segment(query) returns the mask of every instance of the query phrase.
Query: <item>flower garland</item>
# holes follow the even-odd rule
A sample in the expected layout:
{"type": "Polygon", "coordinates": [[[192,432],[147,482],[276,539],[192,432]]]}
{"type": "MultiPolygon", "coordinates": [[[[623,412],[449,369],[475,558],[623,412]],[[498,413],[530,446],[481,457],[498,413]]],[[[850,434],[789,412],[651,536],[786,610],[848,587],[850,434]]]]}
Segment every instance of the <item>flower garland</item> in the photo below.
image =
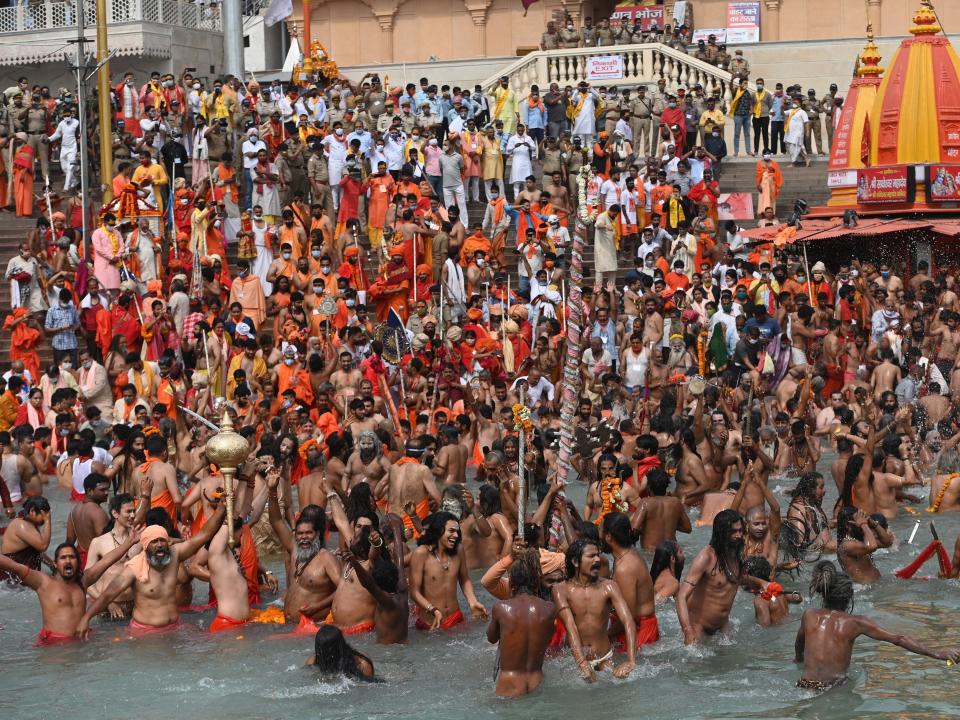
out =
{"type": "Polygon", "coordinates": [[[515,429],[521,430],[527,435],[533,431],[533,426],[530,408],[520,403],[515,403],[512,407],[515,429]]]}
{"type": "Polygon", "coordinates": [[[760,594],[761,599],[768,601],[775,601],[776,598],[784,594],[784,588],[778,582],[770,582],[760,594]]]}
{"type": "Polygon", "coordinates": [[[699,373],[702,377],[706,377],[706,355],[705,351],[707,334],[706,330],[702,330],[697,339],[697,347],[698,367],[699,373]]]}
{"type": "Polygon", "coordinates": [[[628,512],[629,508],[628,504],[622,497],[620,493],[622,486],[622,480],[619,478],[608,478],[601,481],[600,495],[602,506],[601,512],[596,522],[599,525],[603,520],[606,515],[612,512],[628,512]]]}
{"type": "Polygon", "coordinates": [[[586,225],[593,225],[599,214],[599,206],[591,210],[587,203],[586,192],[586,188],[589,183],[594,177],[593,168],[589,165],[582,165],[578,171],[577,183],[578,191],[578,217],[586,225]]]}
{"type": "Polygon", "coordinates": [[[938,512],[941,504],[946,493],[952,483],[959,475],[955,473],[946,477],[943,484],[931,506],[926,509],[927,512],[932,513],[938,512]]]}

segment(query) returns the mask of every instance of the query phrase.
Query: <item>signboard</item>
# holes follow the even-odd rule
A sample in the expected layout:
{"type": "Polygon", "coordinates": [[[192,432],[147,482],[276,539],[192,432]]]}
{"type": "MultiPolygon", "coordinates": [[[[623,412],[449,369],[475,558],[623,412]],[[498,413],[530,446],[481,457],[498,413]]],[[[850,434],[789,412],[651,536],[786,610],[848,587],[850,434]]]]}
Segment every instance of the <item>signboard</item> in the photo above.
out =
{"type": "Polygon", "coordinates": [[[615,7],[610,17],[611,25],[616,25],[622,22],[632,27],[636,18],[640,18],[642,30],[647,30],[655,24],[661,31],[666,23],[666,11],[664,5],[645,6],[633,5],[623,5],[615,7]]]}
{"type": "Polygon", "coordinates": [[[607,80],[617,80],[623,78],[623,57],[620,55],[612,55],[608,56],[591,56],[587,58],[586,72],[588,81],[607,80]]]}
{"type": "Polygon", "coordinates": [[[828,172],[828,180],[827,184],[829,188],[842,188],[855,187],[857,184],[857,170],[835,170],[828,172]]]}
{"type": "Polygon", "coordinates": [[[753,2],[729,2],[727,16],[727,42],[731,44],[754,42],[759,42],[760,36],[760,1],[753,2]]]}
{"type": "Polygon", "coordinates": [[[718,218],[723,221],[730,220],[751,221],[755,219],[753,193],[725,193],[718,196],[718,218]]]}
{"type": "Polygon", "coordinates": [[[926,186],[927,190],[927,198],[929,202],[960,202],[960,166],[936,164],[927,166],[926,186]]]}
{"type": "Polygon", "coordinates": [[[859,203],[903,203],[908,201],[910,188],[909,167],[903,166],[901,167],[877,168],[865,168],[858,171],[857,192],[857,199],[859,203]]]}
{"type": "Polygon", "coordinates": [[[727,42],[727,28],[708,28],[695,30],[692,36],[692,41],[696,43],[702,40],[706,43],[711,35],[715,36],[716,41],[719,45],[727,42]]]}

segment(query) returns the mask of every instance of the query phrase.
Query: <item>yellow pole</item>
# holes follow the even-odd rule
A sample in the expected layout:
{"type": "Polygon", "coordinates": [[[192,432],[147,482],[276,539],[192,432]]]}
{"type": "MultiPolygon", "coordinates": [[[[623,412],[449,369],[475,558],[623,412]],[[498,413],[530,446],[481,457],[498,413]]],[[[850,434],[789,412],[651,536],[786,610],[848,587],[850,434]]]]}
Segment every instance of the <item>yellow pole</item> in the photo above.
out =
{"type": "Polygon", "coordinates": [[[97,18],[96,33],[96,55],[98,63],[104,63],[99,67],[97,80],[99,121],[101,185],[103,203],[108,203],[113,199],[112,188],[112,171],[113,163],[112,146],[109,61],[104,62],[109,53],[107,42],[107,7],[106,0],[96,0],[96,14],[97,18]]]}

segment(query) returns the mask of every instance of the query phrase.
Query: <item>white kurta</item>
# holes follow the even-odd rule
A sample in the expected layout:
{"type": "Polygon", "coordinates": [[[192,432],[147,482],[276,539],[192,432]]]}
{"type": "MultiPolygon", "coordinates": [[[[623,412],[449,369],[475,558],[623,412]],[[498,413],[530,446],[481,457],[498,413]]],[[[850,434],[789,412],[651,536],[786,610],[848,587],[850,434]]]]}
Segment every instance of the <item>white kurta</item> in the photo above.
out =
{"type": "MultiPolygon", "coordinates": [[[[595,114],[597,101],[599,97],[594,91],[588,91],[587,96],[580,111],[574,119],[572,131],[573,135],[594,135],[596,128],[596,121],[595,114]]],[[[581,98],[581,93],[577,92],[573,95],[572,100],[575,108],[579,103],[581,98]]]]}
{"type": "Polygon", "coordinates": [[[534,155],[535,142],[528,135],[512,135],[506,146],[506,152],[512,158],[510,181],[512,183],[522,182],[533,173],[532,159],[534,155]]]}
{"type": "Polygon", "coordinates": [[[785,143],[798,144],[802,144],[804,139],[804,126],[810,120],[807,114],[802,108],[793,114],[787,127],[784,138],[785,143]]]}
{"type": "Polygon", "coordinates": [[[272,284],[266,281],[267,275],[270,267],[274,260],[273,254],[266,240],[266,235],[269,229],[268,225],[264,222],[263,227],[258,227],[256,221],[253,221],[251,226],[257,252],[257,256],[251,263],[251,273],[259,277],[261,281],[265,295],[270,295],[272,292],[272,284]]]}
{"type": "Polygon", "coordinates": [[[594,241],[595,259],[595,272],[615,272],[618,266],[616,245],[614,239],[614,227],[610,217],[605,211],[598,215],[595,225],[595,237],[594,241]]]}

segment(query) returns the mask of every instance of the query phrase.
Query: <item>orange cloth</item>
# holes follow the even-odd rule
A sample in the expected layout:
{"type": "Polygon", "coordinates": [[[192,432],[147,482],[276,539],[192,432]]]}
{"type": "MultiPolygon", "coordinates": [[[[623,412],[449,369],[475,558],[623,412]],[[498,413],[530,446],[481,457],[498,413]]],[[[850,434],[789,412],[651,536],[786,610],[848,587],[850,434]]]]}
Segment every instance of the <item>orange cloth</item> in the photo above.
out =
{"type": "Polygon", "coordinates": [[[308,405],[312,405],[314,401],[314,395],[311,384],[309,373],[303,369],[294,370],[294,369],[283,364],[277,366],[278,386],[278,391],[277,396],[281,397],[283,392],[289,388],[294,390],[295,396],[304,402],[308,405]],[[295,376],[297,380],[297,384],[291,384],[295,376]]]}
{"type": "Polygon", "coordinates": [[[211,634],[225,631],[234,630],[248,624],[249,620],[238,620],[218,613],[209,626],[209,631],[211,634]]]}
{"type": "MultiPolygon", "coordinates": [[[[20,360],[24,363],[25,369],[30,372],[32,382],[39,383],[40,377],[39,360],[36,349],[42,338],[40,331],[21,322],[14,326],[11,332],[10,349],[10,357],[11,361],[20,360]]],[[[5,330],[9,330],[16,319],[27,315],[27,308],[18,306],[5,320],[3,326],[5,330]]]]}
{"type": "Polygon", "coordinates": [[[163,378],[160,383],[157,392],[157,402],[165,404],[167,409],[166,414],[171,419],[176,420],[178,410],[177,407],[177,396],[172,381],[167,378],[163,378]]]}
{"type": "Polygon", "coordinates": [[[33,188],[34,177],[33,166],[35,153],[29,145],[24,145],[17,152],[14,158],[14,195],[16,215],[22,217],[31,217],[33,213],[33,205],[34,201],[33,188]]]}
{"type": "Polygon", "coordinates": [[[273,605],[263,609],[252,608],[249,622],[260,624],[286,624],[286,618],[282,609],[273,605]]]}
{"type": "MultiPolygon", "coordinates": [[[[465,621],[462,611],[458,609],[453,613],[442,620],[440,624],[440,629],[448,630],[465,621]]],[[[421,611],[418,605],[417,610],[418,617],[416,621],[416,627],[420,630],[427,630],[431,629],[432,620],[428,623],[420,618],[421,611]]]]}
{"type": "MultiPolygon", "coordinates": [[[[351,635],[362,634],[375,631],[375,621],[365,621],[352,626],[340,628],[343,635],[351,635]]],[[[331,614],[329,617],[329,621],[333,624],[335,624],[331,614]]]]}
{"type": "MultiPolygon", "coordinates": [[[[139,582],[144,583],[148,581],[150,565],[149,565],[146,554],[146,548],[152,542],[159,539],[165,539],[169,541],[169,536],[166,530],[162,526],[156,525],[150,525],[145,528],[141,534],[140,542],[143,549],[140,553],[125,563],[126,567],[130,568],[139,582]]],[[[164,492],[169,496],[168,490],[164,492]]]]}
{"type": "MultiPolygon", "coordinates": [[[[415,512],[418,518],[422,521],[430,514],[429,498],[423,498],[416,506],[415,512]]],[[[404,528],[412,531],[415,539],[419,537],[421,533],[417,532],[411,519],[405,513],[402,517],[404,528]]],[[[396,463],[397,465],[404,464],[402,460],[409,460],[417,462],[411,458],[402,458],[396,463]]]]}
{"type": "Polygon", "coordinates": [[[172,522],[176,525],[177,521],[174,501],[170,492],[171,491],[165,489],[161,494],[151,499],[151,509],[157,508],[161,508],[165,510],[169,516],[172,522]]]}
{"type": "Polygon", "coordinates": [[[305,615],[301,614],[299,622],[296,628],[292,633],[296,635],[314,635],[319,629],[319,625],[305,615]]]}
{"type": "Polygon", "coordinates": [[[178,629],[182,626],[179,619],[167,625],[161,626],[153,626],[140,623],[135,620],[131,619],[128,628],[128,632],[135,637],[139,637],[164,633],[178,629]]]}
{"type": "Polygon", "coordinates": [[[46,646],[52,646],[79,641],[79,638],[73,635],[67,635],[53,632],[45,628],[43,628],[38,635],[34,644],[35,647],[46,646]]]}
{"type": "MultiPolygon", "coordinates": [[[[635,646],[636,649],[640,649],[643,645],[656,643],[659,639],[659,628],[656,614],[635,618],[636,627],[635,646]]],[[[623,653],[627,649],[625,636],[625,632],[620,632],[614,640],[617,646],[617,651],[623,653]]]]}

